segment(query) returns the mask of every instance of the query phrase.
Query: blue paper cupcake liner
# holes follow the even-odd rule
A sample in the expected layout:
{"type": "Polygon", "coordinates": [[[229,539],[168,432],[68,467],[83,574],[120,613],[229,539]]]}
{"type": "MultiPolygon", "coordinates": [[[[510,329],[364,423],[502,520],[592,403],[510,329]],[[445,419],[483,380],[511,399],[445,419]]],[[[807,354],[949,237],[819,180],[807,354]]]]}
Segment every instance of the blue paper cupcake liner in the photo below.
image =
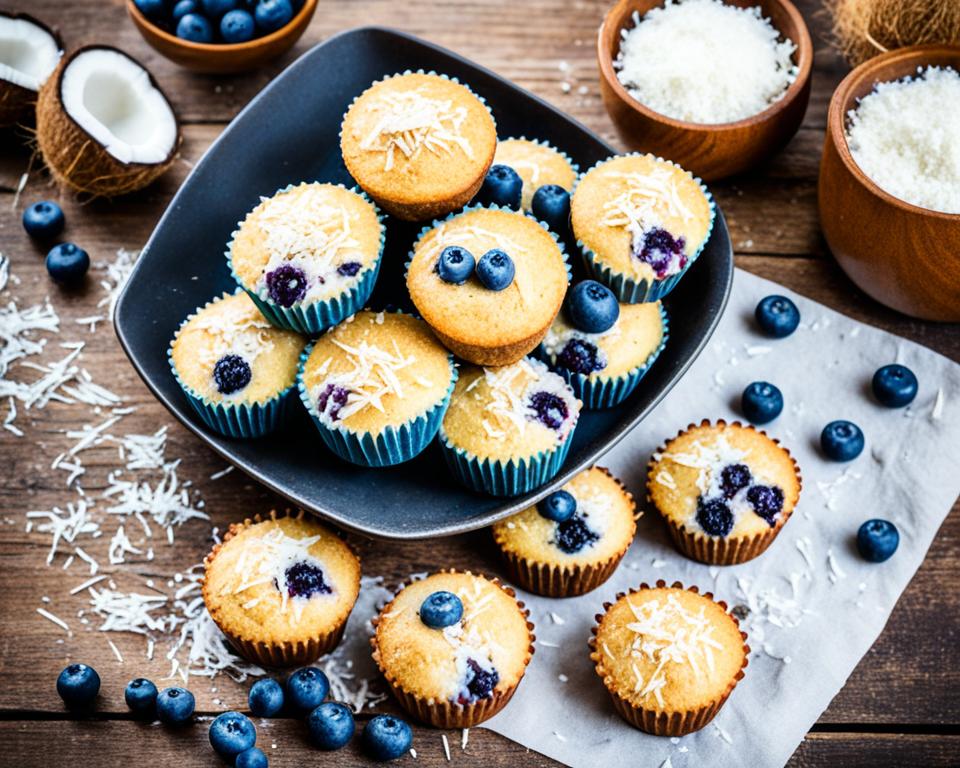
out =
{"type": "MultiPolygon", "coordinates": [[[[232,246],[243,222],[238,222],[238,229],[233,232],[225,252],[226,259],[232,276],[239,286],[245,290],[269,322],[278,327],[314,336],[338,324],[364,307],[371,295],[377,279],[385,247],[386,229],[381,211],[368,195],[357,187],[349,188],[342,184],[336,186],[359,195],[374,208],[380,225],[380,235],[379,250],[374,263],[365,269],[351,287],[342,293],[327,299],[297,304],[289,308],[283,307],[271,300],[263,288],[263,295],[245,285],[234,269],[232,258],[232,246]]],[[[274,192],[274,197],[295,188],[300,184],[291,184],[274,192]]]]}
{"type": "MultiPolygon", "coordinates": [[[[620,302],[627,303],[644,303],[657,301],[667,296],[676,286],[702,252],[712,233],[716,216],[716,207],[712,195],[701,180],[671,161],[655,156],[656,160],[675,166],[691,176],[701,189],[708,201],[710,212],[710,221],[704,237],[696,251],[688,257],[687,262],[680,272],[662,279],[642,280],[637,281],[600,262],[596,254],[585,245],[581,239],[577,238],[577,246],[581,251],[586,270],[614,292],[620,302]]],[[[636,152],[611,157],[597,163],[580,176],[578,183],[591,171],[614,159],[631,156],[646,156],[650,153],[640,153],[636,152]]]]}
{"type": "Polygon", "coordinates": [[[354,464],[370,467],[380,467],[398,464],[412,459],[424,450],[437,434],[449,404],[452,393],[459,374],[452,355],[448,355],[451,371],[451,380],[443,400],[421,416],[398,427],[388,426],[378,435],[353,432],[341,426],[332,427],[322,422],[303,380],[304,367],[314,345],[310,344],[301,355],[297,381],[301,401],[309,414],[326,446],[339,457],[354,464]]]}

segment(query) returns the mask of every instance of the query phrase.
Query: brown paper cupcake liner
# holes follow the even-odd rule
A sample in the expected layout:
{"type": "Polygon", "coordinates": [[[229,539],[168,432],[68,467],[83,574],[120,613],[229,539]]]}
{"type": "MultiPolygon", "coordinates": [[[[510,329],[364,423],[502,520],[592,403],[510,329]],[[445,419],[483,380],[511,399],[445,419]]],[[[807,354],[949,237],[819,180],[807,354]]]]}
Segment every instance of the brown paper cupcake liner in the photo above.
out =
{"type": "MultiPolygon", "coordinates": [[[[729,537],[725,538],[709,536],[699,531],[693,531],[660,513],[668,528],[672,541],[680,553],[689,558],[709,565],[733,565],[743,563],[758,557],[771,545],[796,508],[802,491],[802,477],[799,466],[789,450],[778,440],[751,425],[735,421],[728,425],[750,430],[765,436],[786,453],[792,463],[798,484],[797,497],[789,511],[781,513],[775,525],[768,530],[748,538],[729,537]]],[[[699,424],[692,423],[678,433],[676,438],[695,427],[728,426],[723,418],[713,422],[704,418],[699,424]]],[[[651,493],[652,469],[656,462],[652,455],[647,466],[647,501],[655,507],[651,493]]],[[[666,451],[665,442],[655,451],[654,455],[666,451]]]]}
{"type": "MultiPolygon", "coordinates": [[[[424,723],[438,728],[453,729],[473,727],[491,718],[505,707],[512,697],[523,678],[526,669],[535,651],[534,625],[529,619],[530,612],[522,601],[517,600],[515,591],[495,577],[454,569],[443,569],[438,573],[457,573],[482,576],[500,588],[516,602],[525,619],[529,637],[529,643],[524,665],[524,671],[513,686],[503,691],[494,691],[492,696],[467,704],[423,698],[407,690],[388,673],[381,661],[376,631],[379,623],[380,616],[389,611],[396,597],[388,603],[372,621],[374,633],[370,640],[373,651],[373,658],[394,696],[402,708],[412,716],[424,723]]],[[[403,586],[397,593],[402,593],[403,586]]]]}
{"type": "MultiPolygon", "coordinates": [[[[751,649],[747,643],[747,634],[741,630],[740,634],[743,640],[744,658],[740,669],[721,696],[700,708],[682,711],[670,712],[646,708],[622,697],[617,691],[613,679],[601,670],[602,654],[597,648],[596,639],[600,624],[607,611],[622,598],[650,588],[645,582],[627,592],[618,593],[614,601],[603,603],[604,612],[595,616],[596,622],[591,631],[592,635],[588,643],[591,652],[590,657],[610,696],[615,710],[626,722],[642,731],[658,736],[680,737],[701,729],[711,722],[723,706],[738,683],[744,677],[751,649]]],[[[680,582],[674,582],[670,587],[700,594],[697,586],[686,587],[680,582]]],[[[728,607],[724,601],[714,599],[713,593],[707,592],[702,595],[713,601],[726,611],[728,607]]],[[[668,586],[664,580],[658,580],[654,587],[661,588],[668,586]]],[[[739,622],[736,617],[727,612],[739,629],[739,622]]]]}
{"type": "MultiPolygon", "coordinates": [[[[220,613],[208,598],[205,573],[225,544],[247,527],[265,520],[258,514],[251,519],[247,518],[243,522],[231,524],[221,543],[215,545],[203,562],[205,575],[201,580],[202,594],[204,602],[211,617],[233,648],[245,659],[261,666],[272,667],[293,667],[307,665],[333,650],[342,639],[352,606],[343,619],[332,631],[292,641],[270,642],[242,636],[232,632],[222,619],[220,613]]],[[[291,515],[271,510],[269,519],[273,520],[291,515]]],[[[301,509],[295,516],[298,520],[305,515],[301,509]]],[[[356,557],[356,552],[350,548],[356,557]]]]}

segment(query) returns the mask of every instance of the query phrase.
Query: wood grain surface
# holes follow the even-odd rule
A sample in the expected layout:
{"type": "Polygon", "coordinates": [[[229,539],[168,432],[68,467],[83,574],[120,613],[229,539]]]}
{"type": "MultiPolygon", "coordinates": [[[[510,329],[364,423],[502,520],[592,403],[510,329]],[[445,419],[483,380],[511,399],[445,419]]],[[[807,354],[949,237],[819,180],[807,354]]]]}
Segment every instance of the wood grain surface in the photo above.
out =
{"type": "MultiPolygon", "coordinates": [[[[95,263],[112,260],[117,249],[141,246],[179,184],[227,121],[282,68],[311,45],[343,29],[371,22],[398,27],[452,48],[541,95],[613,142],[613,129],[599,99],[594,36],[607,5],[596,0],[434,0],[322,0],[307,34],[285,58],[253,74],[221,78],[190,74],[165,61],[141,40],[118,0],[33,0],[28,11],[60,27],[68,46],[109,41],[143,60],[161,82],[185,124],[183,153],[168,176],[141,193],[114,201],[78,202],[52,189],[36,165],[17,208],[13,192],[31,157],[14,133],[0,133],[0,245],[18,279],[0,299],[26,307],[49,296],[62,320],[62,332],[43,359],[60,357],[56,341],[83,341],[82,365],[137,410],[123,419],[123,432],[149,433],[169,424],[167,456],[181,458],[180,478],[193,481],[217,527],[282,502],[237,472],[212,480],[224,463],[179,425],[157,404],[128,364],[107,323],[91,333],[74,319],[99,313],[101,270],[94,269],[85,289],[63,292],[46,279],[41,249],[29,242],[18,223],[23,204],[45,196],[61,199],[69,221],[65,237],[84,245],[95,263]]],[[[197,766],[216,765],[202,722],[173,735],[162,728],[130,721],[122,697],[123,684],[138,674],[163,679],[170,669],[165,659],[145,661],[143,637],[111,634],[125,661],[118,663],[103,634],[79,623],[77,612],[86,602],[67,593],[87,577],[86,568],[45,565],[49,536],[24,532],[25,511],[65,504],[76,496],[64,486],[65,473],[49,469],[54,457],[73,443],[63,432],[93,421],[89,408],[56,404],[22,413],[15,423],[26,433],[22,439],[0,430],[0,557],[6,579],[0,598],[0,764],[25,768],[61,765],[115,766],[135,762],[197,766]],[[103,678],[102,706],[93,718],[79,720],[64,711],[52,683],[65,662],[79,659],[95,665],[103,678]],[[70,637],[35,612],[40,606],[68,620],[74,632],[70,637]]],[[[960,668],[957,651],[960,580],[960,514],[955,506],[881,636],[791,760],[793,766],[957,765],[960,760],[960,668]]],[[[817,228],[816,185],[827,101],[846,68],[825,44],[818,3],[801,2],[817,46],[810,104],[802,129],[782,153],[753,173],[713,186],[735,242],[738,265],[857,318],[919,342],[960,360],[958,328],[912,320],[879,306],[854,287],[830,258],[817,228]]],[[[492,571],[499,569],[487,531],[439,541],[396,544],[355,539],[368,570],[393,580],[448,564],[492,571]]],[[[165,580],[199,562],[210,545],[205,525],[189,523],[179,530],[175,546],[157,543],[153,562],[136,557],[109,569],[121,590],[142,587],[145,578],[165,580]]],[[[280,719],[261,726],[261,742],[275,765],[368,765],[356,750],[329,755],[311,750],[298,722],[280,719]]],[[[555,763],[480,728],[472,731],[467,751],[459,750],[460,733],[450,733],[453,763],[468,766],[547,766],[555,763]]],[[[246,689],[221,676],[214,681],[190,680],[203,715],[245,705],[246,689]]],[[[100,491],[117,462],[115,447],[84,453],[86,492],[100,491]]],[[[446,765],[439,732],[417,727],[414,740],[420,763],[446,765]]],[[[103,538],[89,547],[104,563],[107,543],[103,538]]]]}

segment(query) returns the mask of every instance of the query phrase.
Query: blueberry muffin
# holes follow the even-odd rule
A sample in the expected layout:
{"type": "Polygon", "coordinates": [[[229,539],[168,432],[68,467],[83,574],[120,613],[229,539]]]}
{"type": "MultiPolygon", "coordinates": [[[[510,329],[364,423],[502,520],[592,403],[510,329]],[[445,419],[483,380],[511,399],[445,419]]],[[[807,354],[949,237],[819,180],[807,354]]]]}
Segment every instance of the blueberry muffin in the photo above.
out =
{"type": "Polygon", "coordinates": [[[567,155],[546,142],[521,137],[504,139],[498,142],[494,160],[494,164],[509,166],[515,170],[522,179],[521,205],[524,210],[530,211],[534,195],[538,188],[547,185],[556,185],[572,193],[580,169],[567,155]]]}

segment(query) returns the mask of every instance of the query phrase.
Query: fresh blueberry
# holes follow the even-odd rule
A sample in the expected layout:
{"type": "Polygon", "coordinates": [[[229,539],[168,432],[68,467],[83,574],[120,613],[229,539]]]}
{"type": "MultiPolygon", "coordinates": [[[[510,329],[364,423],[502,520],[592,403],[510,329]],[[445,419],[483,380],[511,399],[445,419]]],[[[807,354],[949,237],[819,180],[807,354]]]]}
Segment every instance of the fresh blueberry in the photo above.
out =
{"type": "Polygon", "coordinates": [[[58,204],[52,201],[38,201],[25,209],[22,218],[22,223],[25,230],[31,237],[38,239],[51,239],[57,236],[63,231],[65,224],[65,218],[62,210],[58,204]]]}
{"type": "Polygon", "coordinates": [[[475,267],[475,258],[467,249],[457,246],[447,246],[443,250],[437,263],[437,271],[441,279],[445,282],[459,285],[464,283],[473,274],[475,267]]]}
{"type": "Polygon", "coordinates": [[[62,243],[53,247],[46,256],[46,268],[50,277],[56,282],[64,284],[75,284],[81,282],[90,267],[90,262],[88,253],[73,243],[62,243]]]}
{"type": "Polygon", "coordinates": [[[364,749],[368,756],[377,761],[387,761],[395,759],[403,755],[410,749],[412,742],[412,731],[409,725],[399,718],[389,715],[377,715],[370,720],[364,728],[362,735],[362,742],[364,749]]]}
{"type": "Polygon", "coordinates": [[[423,602],[419,610],[420,619],[426,626],[436,629],[442,629],[453,625],[460,621],[463,615],[463,607],[462,602],[458,596],[448,591],[438,591],[429,595],[423,602]]]}
{"type": "Polygon", "coordinates": [[[144,16],[154,19],[161,17],[166,11],[166,0],[133,0],[137,8],[144,16]]]}
{"type": "Polygon", "coordinates": [[[558,524],[555,536],[555,543],[560,550],[568,554],[573,554],[598,540],[599,536],[588,527],[584,519],[579,515],[574,515],[568,519],[558,524]]]}
{"type": "Polygon", "coordinates": [[[329,692],[329,680],[323,671],[315,667],[304,667],[293,672],[288,678],[286,684],[286,698],[294,709],[303,712],[312,710],[321,704],[329,692]]]}
{"type": "Polygon", "coordinates": [[[198,13],[187,13],[180,17],[176,27],[176,36],[187,41],[204,44],[213,42],[213,27],[206,17],[198,13]]]}
{"type": "Polygon", "coordinates": [[[881,404],[890,408],[899,408],[907,405],[915,399],[918,391],[918,381],[916,376],[908,367],[898,364],[891,364],[879,368],[874,375],[872,381],[872,387],[874,395],[881,404]]]}
{"type": "Polygon", "coordinates": [[[605,366],[605,362],[601,359],[598,347],[591,342],[578,338],[572,338],[562,348],[556,359],[556,365],[574,373],[578,373],[588,376],[595,371],[602,370],[605,366]]]}
{"type": "Polygon", "coordinates": [[[709,535],[726,537],[733,528],[733,515],[725,501],[721,499],[705,500],[700,496],[697,506],[696,519],[701,528],[709,535]]]}
{"type": "Polygon", "coordinates": [[[240,5],[239,0],[201,0],[202,9],[205,16],[212,20],[220,19],[226,13],[236,8],[240,5]]]}
{"type": "Polygon", "coordinates": [[[234,764],[235,768],[268,768],[268,760],[264,752],[255,746],[237,755],[234,764]]]}
{"type": "Polygon", "coordinates": [[[748,420],[756,424],[765,424],[775,419],[782,412],[784,403],[781,391],[773,384],[764,381],[752,382],[745,388],[741,400],[741,408],[744,415],[748,420]]]}
{"type": "Polygon", "coordinates": [[[507,288],[513,281],[515,274],[515,267],[513,261],[509,255],[500,249],[493,249],[482,255],[476,267],[476,274],[481,283],[491,291],[501,291],[507,288]]]}
{"type": "Polygon", "coordinates": [[[557,522],[563,522],[573,516],[577,509],[577,503],[575,497],[565,490],[559,490],[552,493],[537,503],[537,509],[540,515],[545,518],[557,522]]]}
{"type": "Polygon", "coordinates": [[[265,279],[270,299],[281,306],[288,308],[297,302],[303,299],[307,288],[307,277],[303,270],[290,264],[283,264],[265,275],[265,279]]]}
{"type": "Polygon", "coordinates": [[[829,423],[825,426],[821,434],[821,447],[825,455],[833,461],[844,462],[852,460],[859,456],[864,447],[865,441],[863,433],[859,427],[853,423],[845,420],[837,420],[829,423]]]}
{"type": "Polygon", "coordinates": [[[554,430],[559,430],[562,426],[569,413],[566,402],[559,396],[553,393],[541,391],[533,394],[530,399],[530,404],[536,413],[539,421],[547,427],[554,430]]]}
{"type": "Polygon", "coordinates": [[[773,295],[766,297],[760,301],[755,310],[756,321],[763,332],[768,336],[776,338],[783,338],[793,333],[799,325],[800,319],[800,313],[794,302],[785,296],[773,295]]]}
{"type": "Polygon", "coordinates": [[[487,205],[494,204],[504,207],[519,210],[521,203],[523,181],[517,172],[508,165],[497,164],[490,167],[477,195],[477,202],[487,205]]]}
{"type": "Polygon", "coordinates": [[[731,499],[743,488],[748,486],[752,480],[752,475],[748,466],[744,464],[739,463],[725,466],[721,472],[721,489],[725,498],[731,499]]]}
{"type": "Polygon", "coordinates": [[[227,354],[220,358],[216,363],[213,370],[213,379],[218,391],[222,394],[229,395],[246,387],[251,381],[252,373],[249,363],[239,355],[233,354],[227,354]]]}
{"type": "Polygon", "coordinates": [[[158,690],[155,684],[146,678],[136,678],[128,683],[124,692],[125,701],[129,709],[136,714],[144,716],[151,716],[155,713],[158,690]]]}
{"type": "Polygon", "coordinates": [[[178,0],[173,8],[172,17],[174,24],[177,24],[181,18],[187,14],[198,12],[199,5],[197,0],[178,0]]]}
{"type": "Polygon", "coordinates": [[[355,727],[354,716],[348,706],[338,702],[325,702],[314,709],[307,718],[307,726],[310,738],[313,744],[320,749],[331,751],[340,749],[348,743],[354,735],[355,727]]]}
{"type": "Polygon", "coordinates": [[[255,17],[257,28],[266,33],[275,31],[286,25],[293,18],[293,10],[289,0],[260,0],[255,9],[255,17]]]}
{"type": "Polygon", "coordinates": [[[346,405],[349,394],[348,390],[336,384],[328,384],[321,392],[318,398],[318,411],[327,415],[331,420],[335,421],[339,419],[340,410],[346,405]]]}
{"type": "Polygon", "coordinates": [[[682,236],[676,238],[667,231],[657,226],[646,231],[634,254],[639,260],[650,265],[657,278],[663,279],[670,270],[672,264],[676,261],[681,269],[686,265],[687,257],[684,250],[685,240],[682,236]]]}
{"type": "Polygon", "coordinates": [[[484,669],[475,659],[469,658],[467,662],[467,672],[466,687],[471,697],[471,701],[488,697],[492,694],[499,681],[499,674],[495,669],[489,670],[484,669]]]}
{"type": "Polygon", "coordinates": [[[159,693],[156,703],[157,718],[163,723],[171,725],[176,725],[184,723],[190,719],[195,709],[195,698],[191,692],[181,687],[169,687],[159,693]]]}
{"type": "Polygon", "coordinates": [[[253,39],[255,32],[255,23],[253,17],[248,11],[241,9],[235,9],[225,13],[220,22],[220,33],[225,43],[242,43],[253,39]]]}
{"type": "Polygon", "coordinates": [[[325,582],[323,571],[317,566],[305,561],[299,561],[287,568],[285,573],[288,595],[292,597],[309,598],[316,594],[332,594],[332,587],[325,582]]]}
{"type": "Polygon", "coordinates": [[[277,680],[270,678],[265,678],[255,682],[248,693],[248,705],[252,714],[258,717],[266,718],[274,716],[282,710],[284,702],[284,693],[283,688],[277,680]]]}
{"type": "Polygon", "coordinates": [[[894,554],[898,547],[899,541],[899,533],[897,527],[890,521],[879,519],[871,519],[860,525],[857,536],[857,548],[863,558],[871,562],[877,563],[886,561],[894,554]]]}
{"type": "Polygon", "coordinates": [[[64,668],[58,677],[56,685],[58,693],[68,707],[82,707],[92,704],[100,689],[100,678],[98,674],[93,668],[81,663],[75,663],[64,668]]]}
{"type": "Polygon", "coordinates": [[[252,721],[244,715],[235,711],[228,711],[216,717],[211,724],[209,730],[209,739],[212,747],[220,756],[226,759],[234,758],[239,754],[253,747],[256,741],[256,729],[252,721]]]}
{"type": "Polygon", "coordinates": [[[783,509],[784,497],[783,491],[777,486],[754,485],[747,490],[747,500],[756,514],[764,519],[772,528],[775,524],[776,518],[783,509]]]}
{"type": "Polygon", "coordinates": [[[531,209],[535,218],[547,224],[550,230],[557,234],[564,234],[569,229],[570,203],[570,193],[560,185],[550,184],[539,187],[533,195],[531,209]]]}
{"type": "Polygon", "coordinates": [[[619,317],[620,307],[616,297],[610,289],[595,280],[585,280],[573,286],[567,304],[567,314],[572,324],[579,330],[586,333],[603,333],[612,327],[619,317]]]}
{"type": "Polygon", "coordinates": [[[337,271],[339,275],[346,277],[352,277],[357,275],[362,267],[361,263],[354,261],[346,262],[338,266],[337,271]]]}

